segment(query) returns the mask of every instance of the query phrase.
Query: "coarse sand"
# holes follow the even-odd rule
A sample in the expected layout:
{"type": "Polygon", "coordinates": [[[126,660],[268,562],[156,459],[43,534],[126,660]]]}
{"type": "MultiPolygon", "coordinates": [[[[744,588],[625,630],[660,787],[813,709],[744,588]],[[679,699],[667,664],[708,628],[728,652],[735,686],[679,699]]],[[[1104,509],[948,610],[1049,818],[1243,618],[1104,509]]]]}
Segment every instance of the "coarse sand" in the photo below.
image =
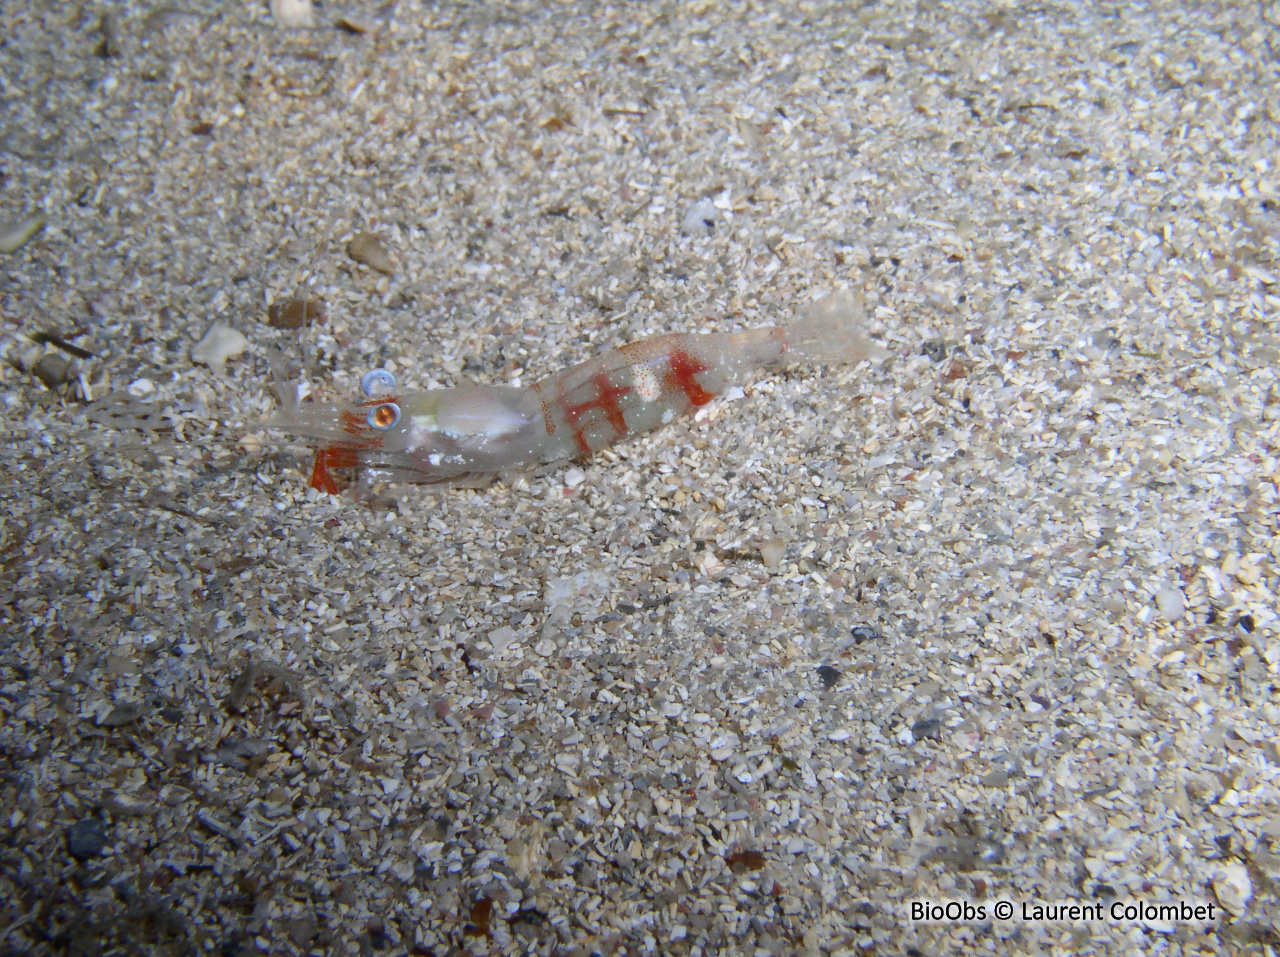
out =
{"type": "Polygon", "coordinates": [[[0,3],[0,397],[0,954],[282,954],[1274,954],[1280,947],[1280,797],[1277,518],[1280,338],[1280,6],[1270,3],[420,2],[80,3],[0,3]],[[352,397],[364,372],[386,367],[410,388],[532,382],[625,342],[660,333],[730,330],[787,321],[825,292],[860,290],[883,357],[853,367],[771,372],[687,418],[593,457],[474,490],[378,485],[362,497],[309,490],[310,450],[265,426],[291,376],[314,397],[352,397]]]}

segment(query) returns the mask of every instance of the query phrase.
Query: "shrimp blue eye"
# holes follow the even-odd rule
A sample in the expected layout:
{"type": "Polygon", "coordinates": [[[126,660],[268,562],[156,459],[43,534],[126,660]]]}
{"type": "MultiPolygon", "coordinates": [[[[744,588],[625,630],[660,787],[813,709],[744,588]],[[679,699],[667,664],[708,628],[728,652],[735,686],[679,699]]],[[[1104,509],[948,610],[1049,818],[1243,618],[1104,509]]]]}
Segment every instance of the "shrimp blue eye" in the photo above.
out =
{"type": "Polygon", "coordinates": [[[376,430],[384,431],[393,427],[398,423],[401,415],[400,408],[394,403],[383,403],[370,410],[367,417],[367,421],[370,427],[376,430]]]}
{"type": "Polygon", "coordinates": [[[389,393],[396,385],[395,377],[388,371],[384,369],[375,369],[366,373],[361,380],[360,386],[363,393],[368,396],[372,396],[389,393]]]}

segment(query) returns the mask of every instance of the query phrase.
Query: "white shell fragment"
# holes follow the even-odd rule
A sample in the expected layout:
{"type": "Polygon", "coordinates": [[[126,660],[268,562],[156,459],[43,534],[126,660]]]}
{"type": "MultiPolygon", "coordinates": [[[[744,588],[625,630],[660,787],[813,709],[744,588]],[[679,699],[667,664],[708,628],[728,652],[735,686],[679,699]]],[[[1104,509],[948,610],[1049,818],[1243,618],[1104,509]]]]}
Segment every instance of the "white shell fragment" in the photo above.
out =
{"type": "Polygon", "coordinates": [[[1166,585],[1159,589],[1156,595],[1156,602],[1160,612],[1169,622],[1179,622],[1185,614],[1186,606],[1184,595],[1181,589],[1172,586],[1166,585]]]}
{"type": "Polygon", "coordinates": [[[535,653],[541,657],[548,657],[554,653],[556,649],[556,645],[554,641],[549,638],[543,638],[537,642],[534,648],[535,653]]]}
{"type": "Polygon", "coordinates": [[[294,28],[299,27],[310,27],[314,25],[315,19],[314,9],[311,0],[271,0],[271,11],[274,18],[281,26],[294,28]]]}
{"type": "Polygon", "coordinates": [[[508,626],[502,626],[489,632],[487,637],[495,652],[500,652],[504,650],[517,640],[517,634],[513,629],[508,626]]]}
{"type": "Polygon", "coordinates": [[[226,361],[243,353],[249,345],[248,339],[238,331],[223,323],[217,323],[210,328],[202,340],[191,348],[190,355],[193,362],[203,364],[220,373],[224,370],[226,361]]]}
{"type": "Polygon", "coordinates": [[[27,218],[15,224],[0,225],[0,253],[11,253],[16,251],[28,242],[47,223],[47,217],[41,213],[27,218]]]}
{"type": "Polygon", "coordinates": [[[695,236],[706,236],[711,234],[722,216],[721,212],[710,199],[704,198],[693,205],[686,214],[681,227],[681,231],[684,235],[695,236]]]}
{"type": "Polygon", "coordinates": [[[1247,868],[1241,863],[1223,863],[1219,868],[1213,882],[1214,890],[1219,901],[1226,910],[1236,917],[1242,916],[1253,895],[1252,883],[1247,868]]]}

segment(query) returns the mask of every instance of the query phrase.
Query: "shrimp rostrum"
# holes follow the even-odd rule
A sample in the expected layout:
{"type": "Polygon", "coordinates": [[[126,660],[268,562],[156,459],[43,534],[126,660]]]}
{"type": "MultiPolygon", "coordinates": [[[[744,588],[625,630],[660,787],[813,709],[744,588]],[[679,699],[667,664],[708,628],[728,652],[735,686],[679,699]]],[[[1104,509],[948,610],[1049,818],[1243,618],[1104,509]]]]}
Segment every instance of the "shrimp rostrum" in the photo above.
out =
{"type": "Polygon", "coordinates": [[[400,392],[391,373],[380,368],[365,375],[360,386],[366,398],[345,404],[297,403],[270,423],[273,427],[309,438],[317,448],[310,485],[335,495],[340,488],[334,473],[350,473],[366,480],[473,483],[506,471],[551,464],[594,453],[628,436],[657,428],[701,406],[758,371],[791,363],[853,363],[878,354],[865,332],[860,299],[845,293],[817,300],[794,324],[727,333],[664,335],[624,345],[525,388],[475,385],[419,392],[400,392]]]}

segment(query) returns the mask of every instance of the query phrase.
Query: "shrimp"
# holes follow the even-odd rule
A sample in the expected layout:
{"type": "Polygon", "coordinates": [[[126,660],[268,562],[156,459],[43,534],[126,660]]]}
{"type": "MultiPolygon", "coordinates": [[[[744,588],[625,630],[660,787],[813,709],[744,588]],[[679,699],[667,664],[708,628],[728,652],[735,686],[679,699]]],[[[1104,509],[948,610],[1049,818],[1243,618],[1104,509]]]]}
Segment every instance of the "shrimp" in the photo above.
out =
{"type": "Polygon", "coordinates": [[[421,392],[398,392],[392,373],[380,368],[367,373],[360,384],[366,398],[345,404],[297,403],[267,425],[311,439],[317,448],[310,486],[333,495],[340,491],[334,472],[352,472],[369,481],[476,484],[511,470],[545,466],[594,453],[632,435],[657,428],[703,405],[756,372],[793,362],[852,363],[879,355],[877,347],[865,336],[861,297],[838,293],[816,301],[796,323],[729,333],[663,335],[624,345],[525,388],[473,385],[421,392]]]}

